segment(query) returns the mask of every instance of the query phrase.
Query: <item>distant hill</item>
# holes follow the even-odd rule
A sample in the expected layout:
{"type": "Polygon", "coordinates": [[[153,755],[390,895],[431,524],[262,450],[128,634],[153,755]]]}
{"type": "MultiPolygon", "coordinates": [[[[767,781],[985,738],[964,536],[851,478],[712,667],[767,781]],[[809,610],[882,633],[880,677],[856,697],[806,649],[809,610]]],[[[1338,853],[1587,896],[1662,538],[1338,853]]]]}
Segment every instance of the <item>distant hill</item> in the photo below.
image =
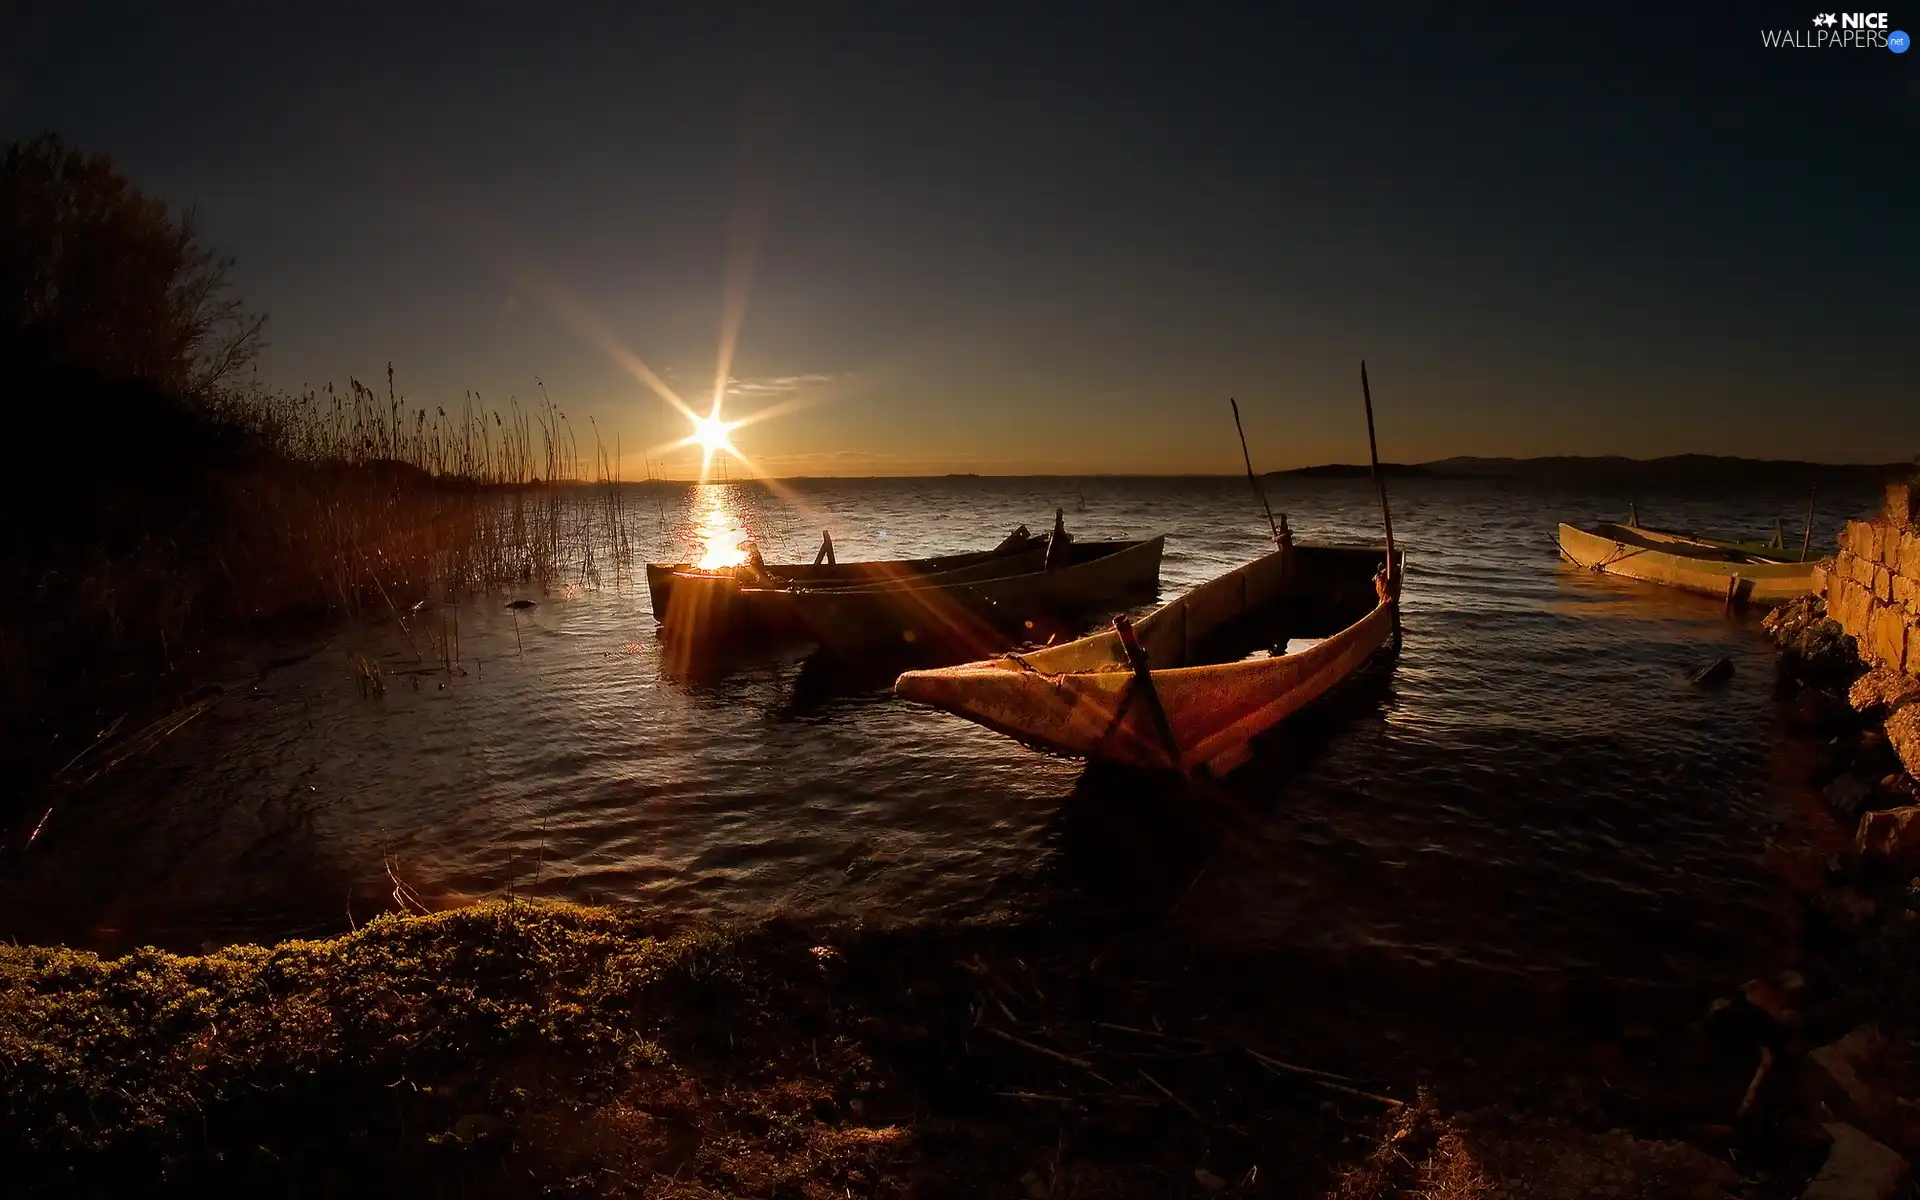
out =
{"type": "MultiPolygon", "coordinates": [[[[1388,477],[1429,477],[1559,483],[1574,486],[1616,483],[1694,484],[1698,485],[1772,483],[1801,485],[1831,481],[1859,482],[1863,475],[1889,479],[1914,471],[1913,462],[1870,464],[1835,464],[1688,454],[1641,460],[1618,456],[1555,456],[1532,458],[1458,456],[1419,464],[1381,464],[1388,477]]],[[[1270,473],[1275,478],[1329,478],[1366,477],[1371,469],[1364,465],[1331,464],[1270,473]]]]}
{"type": "MultiPolygon", "coordinates": [[[[1268,473],[1269,477],[1326,478],[1371,477],[1371,467],[1364,464],[1327,464],[1268,473]]],[[[1416,464],[1381,463],[1381,472],[1391,478],[1431,476],[1448,473],[1434,470],[1430,464],[1416,464]]]]}

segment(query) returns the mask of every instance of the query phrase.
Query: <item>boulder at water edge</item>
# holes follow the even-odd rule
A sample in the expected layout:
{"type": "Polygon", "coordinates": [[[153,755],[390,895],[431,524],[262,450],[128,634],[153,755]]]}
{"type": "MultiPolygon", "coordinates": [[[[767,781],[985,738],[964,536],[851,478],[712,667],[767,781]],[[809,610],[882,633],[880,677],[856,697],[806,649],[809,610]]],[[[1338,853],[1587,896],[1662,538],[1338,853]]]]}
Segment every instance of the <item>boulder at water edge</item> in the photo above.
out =
{"type": "Polygon", "coordinates": [[[1863,863],[1882,864],[1898,869],[1920,871],[1920,805],[1909,805],[1864,814],[1855,833],[1854,852],[1863,863]]]}
{"type": "Polygon", "coordinates": [[[1858,712],[1893,711],[1920,698],[1920,680],[1882,665],[1875,667],[1853,682],[1848,689],[1849,704],[1858,712]]]}
{"type": "Polygon", "coordinates": [[[1878,1030],[1870,1026],[1861,1026],[1835,1042],[1809,1051],[1800,1078],[1804,1098],[1817,1115],[1835,1117],[1871,1129],[1886,1130],[1895,1119],[1897,1108],[1893,1094],[1877,1078],[1888,1047],[1878,1030]]]}
{"type": "Polygon", "coordinates": [[[1885,728],[1888,739],[1909,775],[1920,778],[1920,701],[1902,706],[1887,719],[1885,728]]]}
{"type": "Polygon", "coordinates": [[[1834,1140],[1823,1168],[1802,1195],[1802,1200],[1887,1200],[1906,1178],[1909,1166],[1901,1155],[1852,1126],[1839,1122],[1830,1122],[1822,1126],[1834,1140]]]}

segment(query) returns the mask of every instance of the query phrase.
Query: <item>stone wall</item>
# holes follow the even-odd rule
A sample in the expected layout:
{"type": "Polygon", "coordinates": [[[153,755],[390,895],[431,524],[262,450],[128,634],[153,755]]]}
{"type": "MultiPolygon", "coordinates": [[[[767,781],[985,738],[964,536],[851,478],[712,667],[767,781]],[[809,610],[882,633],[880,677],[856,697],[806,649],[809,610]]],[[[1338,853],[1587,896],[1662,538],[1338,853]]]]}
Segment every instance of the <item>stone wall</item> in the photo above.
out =
{"type": "Polygon", "coordinates": [[[1849,522],[1840,535],[1840,553],[1816,581],[1830,616],[1855,638],[1863,661],[1920,677],[1920,484],[1889,485],[1885,509],[1871,520],[1849,522]]]}

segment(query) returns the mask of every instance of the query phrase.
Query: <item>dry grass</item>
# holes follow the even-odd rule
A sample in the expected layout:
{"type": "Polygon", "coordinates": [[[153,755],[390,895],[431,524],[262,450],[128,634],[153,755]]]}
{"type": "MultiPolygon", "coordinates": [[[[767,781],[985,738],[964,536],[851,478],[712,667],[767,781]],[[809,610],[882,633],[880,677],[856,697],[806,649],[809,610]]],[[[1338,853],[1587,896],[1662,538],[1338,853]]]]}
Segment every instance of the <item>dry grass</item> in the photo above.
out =
{"type": "Polygon", "coordinates": [[[76,950],[0,947],[0,1139],[11,1194],[139,1193],[366,1194],[422,1189],[428,1194],[515,1195],[534,1190],[595,1195],[840,1195],[890,1193],[911,1142],[896,1125],[859,1119],[848,1102],[869,1087],[870,1064],[828,1025],[817,961],[789,936],[705,934],[659,937],[609,912],[517,902],[419,918],[383,917],[342,938],[181,957],[147,949],[110,962],[76,950]]]}
{"type": "Polygon", "coordinates": [[[599,441],[583,456],[567,416],[548,398],[533,408],[486,409],[471,396],[457,412],[411,404],[398,393],[390,373],[384,394],[359,384],[296,396],[244,393],[200,401],[64,376],[39,385],[47,404],[100,415],[89,426],[95,442],[74,473],[36,458],[30,469],[0,482],[24,518],[0,531],[0,561],[9,593],[22,598],[0,621],[0,774],[24,789],[48,778],[75,739],[90,738],[115,715],[168,701],[169,679],[191,686],[197,661],[224,640],[270,626],[342,616],[372,616],[399,621],[423,662],[437,660],[450,671],[460,662],[457,612],[427,610],[429,604],[481,593],[593,590],[634,579],[636,493],[619,478],[619,448],[599,441]]]}
{"type": "MultiPolygon", "coordinates": [[[[514,901],[419,917],[383,917],[347,936],[183,957],[145,950],[111,962],[75,950],[0,948],[0,1148],[14,1194],[326,1194],[756,1196],[1312,1197],[1334,1200],[1572,1200],[1575,1196],[1723,1200],[1732,1188],[1763,1196],[1709,1151],[1495,1109],[1448,1116],[1426,1095],[1399,1108],[1326,1084],[1325,1073],[1278,1072],[1217,1043],[1231,1027],[1171,1012],[1164,1032],[1152,1023],[1168,992],[1039,960],[1015,931],[847,933],[822,946],[806,929],[775,923],[740,931],[664,932],[606,910],[514,901]]],[[[416,908],[395,873],[396,905],[416,908]]]]}
{"type": "Polygon", "coordinates": [[[1633,1200],[1726,1200],[1740,1181],[1729,1164],[1685,1143],[1637,1139],[1621,1132],[1597,1135],[1555,1122],[1491,1112],[1447,1117],[1426,1103],[1408,1110],[1367,1157],[1345,1169],[1328,1200],[1586,1200],[1597,1195],[1633,1200]]]}
{"type": "Polygon", "coordinates": [[[463,593],[514,588],[600,587],[609,573],[616,581],[631,578],[634,557],[629,496],[618,475],[619,449],[596,441],[590,458],[583,458],[567,416],[548,398],[530,411],[511,401],[505,410],[485,409],[470,395],[458,412],[412,405],[396,392],[391,371],[384,397],[353,380],[346,391],[225,399],[223,418],[247,428],[273,468],[234,480],[243,493],[237,502],[264,514],[270,559],[291,576],[278,588],[259,580],[268,604],[314,593],[343,610],[384,609],[396,614],[423,597],[456,598],[463,593]]]}

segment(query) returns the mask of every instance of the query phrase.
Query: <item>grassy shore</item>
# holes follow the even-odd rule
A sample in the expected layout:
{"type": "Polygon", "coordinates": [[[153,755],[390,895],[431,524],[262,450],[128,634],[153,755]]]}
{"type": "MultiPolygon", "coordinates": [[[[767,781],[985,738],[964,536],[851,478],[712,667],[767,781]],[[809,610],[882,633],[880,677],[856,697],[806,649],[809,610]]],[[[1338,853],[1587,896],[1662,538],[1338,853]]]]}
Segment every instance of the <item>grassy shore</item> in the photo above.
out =
{"type": "Polygon", "coordinates": [[[340,939],[237,947],[194,958],[146,950],[112,961],[61,948],[0,948],[0,1087],[8,1113],[0,1143],[15,1188],[37,1194],[234,1191],[347,1195],[419,1190],[423,1194],[523,1194],[531,1190],[684,1195],[872,1192],[896,1179],[910,1147],[898,1123],[858,1111],[875,1082],[873,1064],[838,1028],[822,961],[795,937],[775,930],[657,937],[606,911],[517,902],[420,918],[383,917],[340,939]]]}
{"type": "Polygon", "coordinates": [[[1384,1035],[1381,1020],[1406,1018],[1389,1000],[1303,995],[1296,976],[1147,978],[1140,964],[1087,963],[1085,941],[1020,929],[832,935],[777,923],[720,931],[664,933],[611,911],[520,901],[415,918],[383,917],[339,939],[235,947],[192,958],[145,950],[111,961],[71,949],[0,947],[0,1145],[11,1194],[564,1195],[831,1197],[892,1195],[1498,1197],[1506,1181],[1531,1180],[1526,1196],[1697,1196],[1789,1194],[1782,1176],[1735,1175],[1722,1145],[1670,1141],[1680,1096],[1738,1094],[1738,1077],[1652,1065],[1655,1053],[1590,1061],[1590,1050],[1495,1022],[1475,1030],[1436,1016],[1434,1029],[1384,1035]],[[1567,1096],[1608,1097],[1604,1111],[1561,1102],[1567,1096]]]}

